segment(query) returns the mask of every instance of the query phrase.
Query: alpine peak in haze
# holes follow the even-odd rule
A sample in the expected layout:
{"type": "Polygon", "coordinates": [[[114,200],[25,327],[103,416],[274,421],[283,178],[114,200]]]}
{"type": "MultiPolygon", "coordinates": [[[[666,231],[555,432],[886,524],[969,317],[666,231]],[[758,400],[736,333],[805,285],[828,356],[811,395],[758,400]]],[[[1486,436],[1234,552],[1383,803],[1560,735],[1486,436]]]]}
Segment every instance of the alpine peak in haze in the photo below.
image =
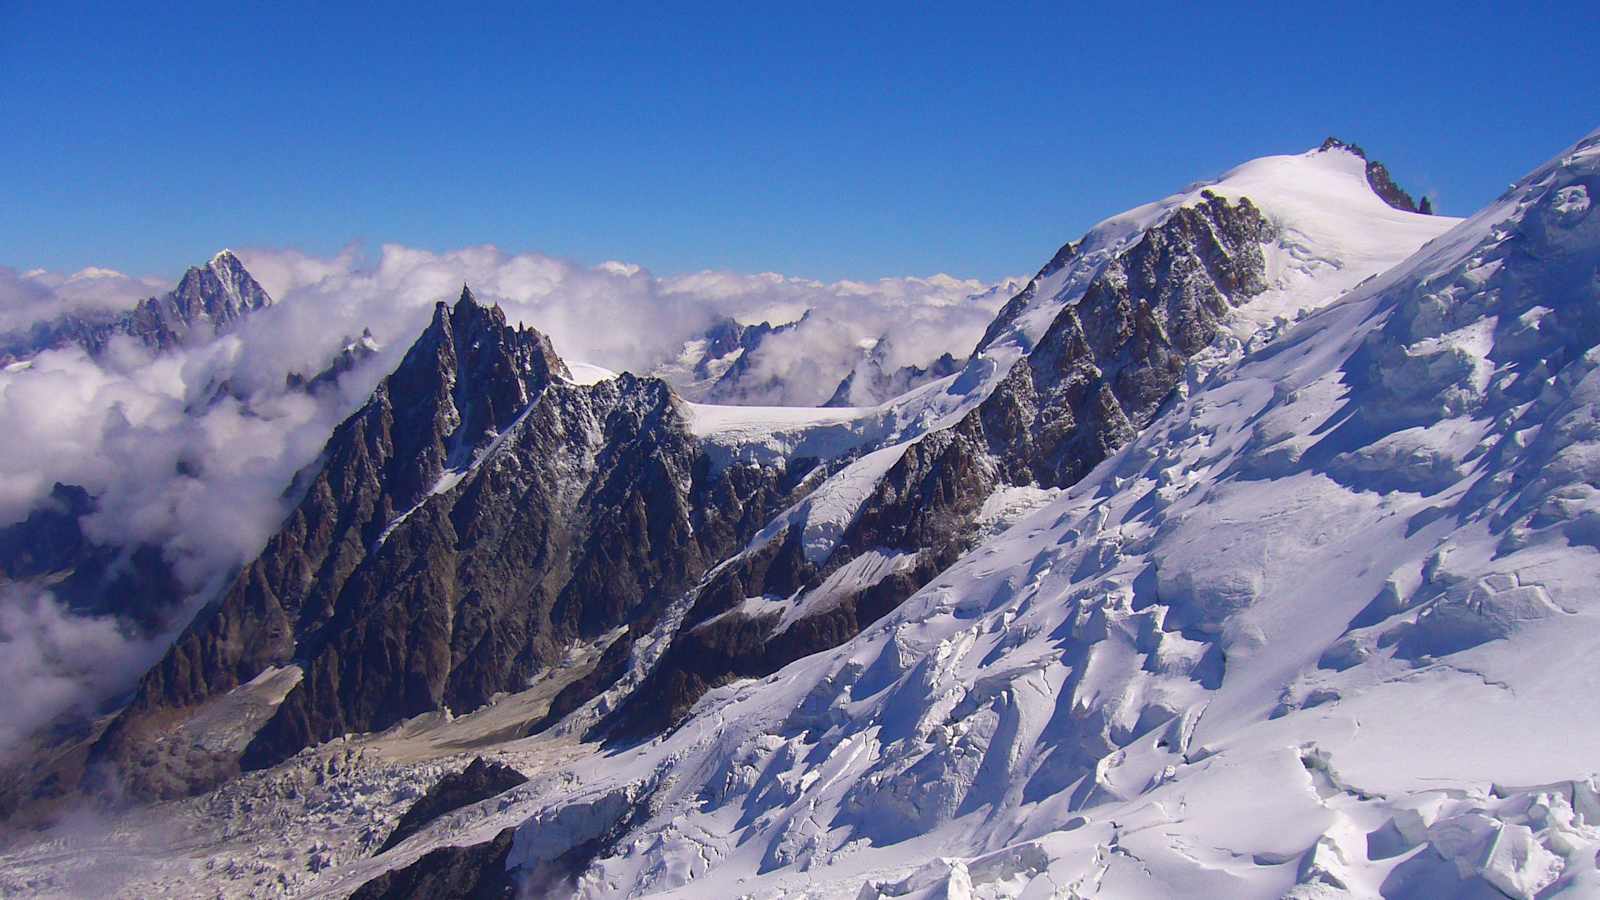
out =
{"type": "Polygon", "coordinates": [[[874,310],[870,285],[845,282],[826,287],[837,294],[833,304],[805,309],[799,317],[776,324],[769,320],[752,325],[724,317],[684,345],[676,358],[656,367],[653,373],[668,381],[686,400],[723,405],[877,406],[915,387],[951,374],[991,316],[1022,285],[1019,279],[1003,279],[975,293],[963,294],[976,283],[938,276],[907,281],[920,285],[924,295],[905,297],[903,283],[886,309],[874,310]]]}
{"type": "Polygon", "coordinates": [[[205,265],[190,267],[173,290],[159,297],[147,298],[130,311],[90,310],[70,312],[0,336],[0,363],[26,359],[44,351],[76,344],[95,357],[104,353],[112,340],[120,336],[131,338],[150,352],[159,353],[227,331],[248,314],[270,306],[273,302],[232,251],[223,249],[205,265]]]}

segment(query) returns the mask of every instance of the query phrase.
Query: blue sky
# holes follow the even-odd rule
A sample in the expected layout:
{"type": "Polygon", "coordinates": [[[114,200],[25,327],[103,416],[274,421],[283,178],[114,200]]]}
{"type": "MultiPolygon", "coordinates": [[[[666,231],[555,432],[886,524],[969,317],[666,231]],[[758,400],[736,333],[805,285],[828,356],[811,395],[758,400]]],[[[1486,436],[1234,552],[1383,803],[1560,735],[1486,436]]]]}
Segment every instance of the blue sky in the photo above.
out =
{"type": "Polygon", "coordinates": [[[1304,150],[1331,133],[1362,144],[1413,191],[1432,194],[1443,212],[1466,214],[1600,122],[1600,85],[1590,54],[1600,34],[1600,5],[1351,4],[1175,5],[802,4],[477,6],[461,12],[439,3],[333,12],[312,4],[92,5],[0,2],[0,265],[71,270],[94,263],[138,274],[173,275],[224,245],[290,247],[330,255],[349,242],[396,242],[438,250],[485,242],[593,263],[620,258],[666,274],[712,267],[837,279],[944,271],[964,276],[1026,275],[1096,220],[1258,155],[1304,150]]]}

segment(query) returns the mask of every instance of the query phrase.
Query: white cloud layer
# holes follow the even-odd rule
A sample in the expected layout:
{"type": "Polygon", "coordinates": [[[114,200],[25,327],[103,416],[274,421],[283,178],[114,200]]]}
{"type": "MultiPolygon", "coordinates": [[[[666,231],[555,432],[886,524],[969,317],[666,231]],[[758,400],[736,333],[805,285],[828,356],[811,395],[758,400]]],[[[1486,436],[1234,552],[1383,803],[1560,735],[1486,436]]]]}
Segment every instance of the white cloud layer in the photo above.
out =
{"type": "Polygon", "coordinates": [[[0,332],[10,331],[67,311],[109,310],[131,309],[139,300],[171,288],[157,280],[131,277],[111,269],[90,267],[69,275],[34,269],[22,273],[0,265],[0,332]]]}
{"type": "Polygon", "coordinates": [[[564,358],[645,373],[676,355],[682,344],[725,315],[747,323],[793,321],[810,309],[816,319],[833,319],[859,340],[905,329],[893,342],[908,362],[925,362],[948,350],[960,355],[970,350],[1003,298],[968,303],[966,299],[991,287],[986,282],[943,275],[829,283],[771,273],[750,275],[710,270],[661,278],[638,266],[612,261],[591,267],[535,253],[508,254],[490,245],[439,253],[389,244],[367,265],[353,246],[332,259],[308,256],[297,251],[243,250],[238,255],[270,294],[322,329],[344,333],[369,327],[384,344],[408,339],[435,300],[453,298],[466,281],[480,298],[500,303],[510,316],[548,333],[564,358]]]}

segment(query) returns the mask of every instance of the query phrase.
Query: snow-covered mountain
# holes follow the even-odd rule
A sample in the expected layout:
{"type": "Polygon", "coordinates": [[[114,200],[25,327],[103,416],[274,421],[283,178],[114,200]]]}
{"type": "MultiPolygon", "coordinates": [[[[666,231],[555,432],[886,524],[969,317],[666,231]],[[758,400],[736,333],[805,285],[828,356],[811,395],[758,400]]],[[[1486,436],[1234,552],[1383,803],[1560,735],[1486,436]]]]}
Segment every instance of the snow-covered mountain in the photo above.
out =
{"type": "Polygon", "coordinates": [[[860,638],[761,680],[735,682],[706,698],[676,734],[581,771],[587,790],[527,801],[505,862],[533,877],[560,857],[553,851],[603,834],[606,846],[580,870],[579,893],[772,894],[800,889],[813,896],[1544,896],[1595,892],[1600,788],[1588,758],[1587,661],[1599,631],[1589,589],[1600,567],[1590,534],[1597,284],[1600,226],[1588,200],[1600,170],[1598,132],[1408,260],[1206,382],[1082,482],[965,557],[860,638]]]}
{"type": "Polygon", "coordinates": [[[706,688],[736,676],[759,676],[857,633],[950,565],[987,531],[1076,481],[1217,365],[1297,316],[1399,260],[1452,222],[1395,210],[1370,190],[1363,159],[1337,146],[1297,156],[1260,159],[1207,184],[1114,218],[1063,249],[1001,312],[961,373],[938,389],[914,392],[888,405],[903,424],[762,533],[758,541],[724,565],[695,594],[665,656],[604,727],[635,738],[672,724],[706,688]]]}
{"type": "Polygon", "coordinates": [[[78,779],[99,798],[173,798],[109,811],[0,854],[0,885],[9,891],[403,896],[1548,896],[1596,891],[1600,786],[1581,756],[1593,568],[1593,366],[1600,231],[1589,201],[1600,180],[1599,131],[1465,222],[1409,212],[1387,173],[1346,144],[1261,160],[1106,221],[1064,248],[1000,310],[960,370],[867,408],[736,407],[686,402],[653,379],[573,375],[543,338],[466,295],[437,314],[398,367],[295,484],[302,499],[287,524],[148,677],[119,716],[62,745],[44,796],[78,779]]]}

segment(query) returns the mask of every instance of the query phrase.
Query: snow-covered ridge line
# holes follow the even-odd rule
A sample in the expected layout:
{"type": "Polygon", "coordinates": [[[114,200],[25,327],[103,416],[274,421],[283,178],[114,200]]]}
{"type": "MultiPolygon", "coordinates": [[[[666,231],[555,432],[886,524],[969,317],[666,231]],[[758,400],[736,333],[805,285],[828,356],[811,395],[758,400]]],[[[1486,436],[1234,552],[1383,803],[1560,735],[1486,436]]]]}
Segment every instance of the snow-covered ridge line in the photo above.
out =
{"type": "Polygon", "coordinates": [[[1344,148],[1254,159],[1211,181],[1200,182],[1162,200],[1136,207],[1099,223],[1074,245],[1065,265],[1034,280],[1030,302],[1013,316],[1012,327],[996,335],[989,345],[1018,341],[1025,349],[1034,345],[1062,306],[1076,301],[1103,266],[1180,209],[1198,204],[1209,194],[1231,199],[1250,199],[1278,229],[1281,236],[1270,261],[1276,295],[1252,306],[1266,310],[1266,318],[1306,309],[1332,298],[1367,277],[1400,262],[1418,246],[1446,230],[1460,220],[1410,213],[1391,207],[1370,190],[1366,180],[1365,160],[1344,148]],[[1329,270],[1340,270],[1348,277],[1328,279],[1329,270]],[[1314,277],[1317,289],[1298,292],[1314,277]]]}

